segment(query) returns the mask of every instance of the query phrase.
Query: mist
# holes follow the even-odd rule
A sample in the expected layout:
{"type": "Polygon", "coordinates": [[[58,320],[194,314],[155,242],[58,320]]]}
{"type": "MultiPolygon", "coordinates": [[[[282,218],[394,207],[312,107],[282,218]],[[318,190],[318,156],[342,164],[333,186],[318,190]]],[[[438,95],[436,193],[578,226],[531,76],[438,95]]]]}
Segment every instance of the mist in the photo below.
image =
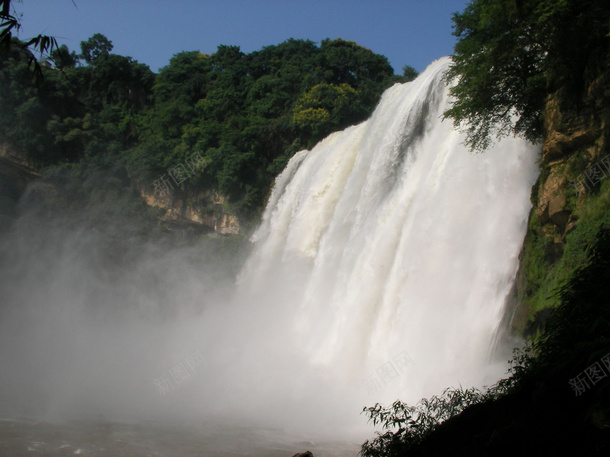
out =
{"type": "Polygon", "coordinates": [[[9,232],[2,235],[0,247],[0,286],[3,294],[0,312],[0,414],[5,417],[25,417],[53,421],[75,420],[184,423],[207,422],[274,428],[313,437],[330,436],[344,420],[347,428],[359,424],[363,434],[366,421],[359,414],[363,405],[347,402],[345,386],[336,386],[333,378],[307,370],[308,362],[299,358],[296,348],[301,343],[291,336],[279,309],[269,309],[270,298],[235,297],[235,282],[239,266],[249,251],[249,243],[243,241],[238,249],[226,246],[227,240],[214,236],[161,236],[142,238],[124,222],[109,219],[106,226],[90,226],[86,213],[53,215],[43,211],[26,196],[22,204],[23,215],[9,232]]]}

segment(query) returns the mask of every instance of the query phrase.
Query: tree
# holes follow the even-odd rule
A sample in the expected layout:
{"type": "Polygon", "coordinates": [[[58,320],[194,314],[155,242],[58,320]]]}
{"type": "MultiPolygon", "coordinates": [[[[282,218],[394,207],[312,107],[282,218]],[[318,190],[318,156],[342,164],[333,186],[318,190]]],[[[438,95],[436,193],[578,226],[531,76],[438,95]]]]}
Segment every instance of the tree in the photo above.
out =
{"type": "Polygon", "coordinates": [[[357,99],[358,93],[348,84],[344,83],[339,85],[322,83],[315,86],[300,97],[293,107],[292,122],[301,129],[317,138],[327,134],[359,119],[367,110],[357,99]]]}
{"type": "Polygon", "coordinates": [[[13,31],[18,31],[21,27],[21,23],[15,14],[11,12],[11,0],[0,0],[0,47],[6,54],[12,46],[16,44],[23,47],[23,49],[27,51],[29,59],[29,66],[33,67],[36,78],[39,83],[42,78],[42,70],[32,50],[37,51],[42,55],[46,53],[51,52],[57,47],[57,42],[55,38],[44,35],[39,35],[30,39],[23,43],[13,39],[13,31]]]}
{"type": "Polygon", "coordinates": [[[73,68],[77,65],[78,61],[78,57],[74,51],[70,52],[67,46],[64,44],[54,50],[50,53],[50,59],[53,63],[55,67],[62,70],[68,68],[73,68]]]}
{"type": "Polygon", "coordinates": [[[604,68],[608,60],[608,20],[610,9],[609,2],[598,0],[473,0],[462,13],[454,14],[454,35],[458,37],[452,65],[446,77],[454,83],[450,90],[456,101],[444,115],[466,130],[468,145],[474,150],[485,150],[494,138],[514,134],[535,142],[541,140],[543,132],[543,113],[547,95],[562,88],[577,98],[584,89],[588,75],[595,74],[594,68],[604,68]]]}
{"type": "Polygon", "coordinates": [[[185,51],[176,54],[171,58],[169,64],[161,69],[157,75],[154,87],[155,100],[156,104],[164,103],[179,100],[183,103],[190,105],[194,105],[200,99],[205,97],[209,84],[209,76],[212,66],[209,56],[202,54],[197,51],[185,51]]]}
{"type": "Polygon", "coordinates": [[[456,101],[444,116],[454,118],[454,122],[458,127],[465,120],[468,146],[475,150],[485,150],[490,144],[493,136],[501,137],[512,133],[521,134],[532,141],[539,140],[542,132],[541,111],[546,93],[546,84],[543,73],[544,49],[532,27],[535,7],[534,2],[527,0],[518,5],[517,0],[475,0],[463,12],[454,14],[453,19],[455,26],[454,34],[458,37],[452,64],[447,77],[457,82],[450,90],[456,101]]]}
{"type": "Polygon", "coordinates": [[[403,70],[403,74],[401,78],[400,77],[401,82],[409,82],[415,79],[419,74],[412,66],[406,65],[401,69],[403,70]]]}
{"type": "Polygon", "coordinates": [[[86,63],[92,66],[100,56],[108,56],[113,48],[112,42],[106,37],[100,33],[96,33],[86,41],[81,42],[81,56],[86,63]]]}

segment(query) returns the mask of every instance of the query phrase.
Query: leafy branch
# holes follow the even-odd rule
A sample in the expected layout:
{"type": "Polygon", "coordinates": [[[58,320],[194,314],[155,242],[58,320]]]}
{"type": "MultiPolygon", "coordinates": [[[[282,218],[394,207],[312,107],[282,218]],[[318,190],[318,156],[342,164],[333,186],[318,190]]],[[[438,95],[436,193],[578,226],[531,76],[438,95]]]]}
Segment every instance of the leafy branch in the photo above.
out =
{"type": "MultiPolygon", "coordinates": [[[[33,69],[37,83],[41,81],[43,76],[41,67],[33,51],[37,51],[41,56],[49,54],[58,47],[56,38],[40,34],[28,40],[22,46],[28,51],[29,57],[29,67],[33,69]]],[[[0,37],[0,48],[5,52],[9,51],[13,41],[13,34],[21,29],[21,21],[11,11],[11,0],[0,0],[0,37]]]]}
{"type": "Polygon", "coordinates": [[[363,444],[361,453],[362,457],[375,457],[400,455],[415,445],[420,443],[441,423],[459,414],[468,406],[479,403],[488,398],[488,394],[482,392],[475,388],[465,389],[461,388],[448,388],[440,396],[433,396],[429,399],[424,398],[415,405],[411,406],[400,401],[395,401],[392,405],[385,407],[378,403],[371,407],[364,407],[363,412],[369,416],[369,421],[374,425],[380,425],[389,431],[383,434],[377,433],[377,437],[363,444]]]}

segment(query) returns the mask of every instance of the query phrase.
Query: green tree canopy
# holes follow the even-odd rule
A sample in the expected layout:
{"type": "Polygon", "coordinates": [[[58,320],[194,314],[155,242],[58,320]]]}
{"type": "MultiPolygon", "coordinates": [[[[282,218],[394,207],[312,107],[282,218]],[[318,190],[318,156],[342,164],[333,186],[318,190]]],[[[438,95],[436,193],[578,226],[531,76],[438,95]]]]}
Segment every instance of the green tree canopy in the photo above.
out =
{"type": "Polygon", "coordinates": [[[77,56],[64,45],[54,51],[50,57],[53,67],[43,67],[46,81],[38,89],[23,77],[27,67],[27,52],[16,48],[8,55],[0,56],[0,102],[7,108],[0,113],[0,137],[22,152],[31,161],[42,166],[64,164],[72,166],[80,162],[112,165],[113,170],[119,170],[139,187],[151,187],[156,180],[188,162],[195,152],[201,155],[207,166],[198,168],[173,187],[184,198],[188,193],[214,189],[225,196],[236,211],[253,214],[262,204],[276,175],[296,151],[310,147],[331,132],[365,120],[375,107],[383,90],[398,80],[386,58],[356,44],[343,40],[324,40],[319,46],[310,41],[293,39],[247,54],[235,46],[219,46],[215,53],[208,55],[195,51],[179,52],[155,76],[147,66],[112,52],[112,42],[99,32],[81,43],[81,55],[77,56]],[[86,65],[77,65],[80,58],[86,65]]]}
{"type": "Polygon", "coordinates": [[[87,64],[94,64],[99,57],[109,55],[113,48],[112,42],[106,37],[100,33],[96,33],[86,41],[81,42],[81,56],[87,64]]]}
{"type": "Polygon", "coordinates": [[[412,66],[406,65],[402,67],[403,73],[401,79],[402,82],[409,82],[415,79],[419,74],[412,66]]]}
{"type": "Polygon", "coordinates": [[[357,101],[357,91],[348,84],[344,83],[339,85],[333,84],[321,83],[304,93],[296,102],[293,109],[292,120],[295,125],[307,132],[312,133],[316,136],[326,135],[335,129],[347,120],[358,119],[366,109],[357,101]]]}
{"type": "Polygon", "coordinates": [[[77,65],[78,61],[78,57],[74,51],[70,52],[67,46],[64,44],[54,50],[50,54],[50,59],[53,63],[56,68],[61,69],[69,68],[73,68],[77,65]]]}
{"type": "Polygon", "coordinates": [[[494,138],[515,133],[533,142],[541,140],[543,125],[542,115],[546,98],[549,93],[564,87],[572,94],[580,94],[588,77],[595,73],[595,69],[605,68],[608,61],[608,28],[610,13],[610,4],[603,0],[473,0],[463,12],[454,14],[454,33],[458,38],[448,78],[454,82],[451,92],[455,99],[453,106],[444,114],[467,131],[467,144],[474,150],[485,150],[494,138]]]}

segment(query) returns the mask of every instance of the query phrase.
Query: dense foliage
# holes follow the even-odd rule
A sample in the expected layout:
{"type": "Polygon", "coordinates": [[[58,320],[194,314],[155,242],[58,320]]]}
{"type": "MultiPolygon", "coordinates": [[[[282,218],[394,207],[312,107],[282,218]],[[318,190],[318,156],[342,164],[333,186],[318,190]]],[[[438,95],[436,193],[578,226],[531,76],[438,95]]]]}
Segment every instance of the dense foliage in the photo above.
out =
{"type": "Polygon", "coordinates": [[[205,55],[196,51],[180,52],[156,75],[146,66],[130,58],[112,53],[112,41],[99,33],[81,43],[80,55],[63,45],[53,50],[42,68],[43,82],[38,85],[28,76],[30,55],[17,40],[0,59],[0,140],[25,157],[29,163],[45,168],[61,166],[72,171],[73,178],[82,181],[82,175],[94,169],[111,171],[126,186],[132,185],[149,190],[170,171],[182,167],[196,153],[200,164],[172,183],[172,192],[182,198],[192,193],[214,190],[227,197],[235,212],[249,216],[260,208],[272,182],[294,152],[312,146],[330,132],[364,120],[372,111],[383,91],[392,83],[414,78],[414,70],[407,66],[403,77],[396,77],[386,58],[349,41],[326,39],[318,45],[310,41],[293,39],[246,55],[237,46],[220,46],[213,55],[205,55]]]}
{"type": "Polygon", "coordinates": [[[217,188],[241,209],[247,211],[260,206],[272,180],[281,170],[294,152],[311,146],[330,132],[363,120],[370,114],[383,90],[395,80],[392,69],[385,58],[353,43],[341,40],[324,40],[319,47],[309,41],[291,39],[277,46],[269,46],[247,55],[234,46],[220,46],[215,54],[208,56],[195,52],[184,52],[176,55],[157,77],[153,91],[154,106],[141,120],[140,142],[133,155],[137,178],[146,180],[184,159],[194,151],[201,151],[208,165],[194,183],[203,188],[217,188]]]}
{"type": "Polygon", "coordinates": [[[609,63],[609,28],[610,4],[603,0],[473,0],[463,12],[454,14],[454,34],[458,37],[452,67],[448,75],[455,83],[451,90],[456,103],[444,114],[467,131],[469,147],[475,150],[485,150],[494,138],[516,133],[533,142],[541,141],[543,130],[543,112],[547,95],[560,89],[575,98],[575,104],[586,84],[600,72],[606,70],[609,63]]]}

